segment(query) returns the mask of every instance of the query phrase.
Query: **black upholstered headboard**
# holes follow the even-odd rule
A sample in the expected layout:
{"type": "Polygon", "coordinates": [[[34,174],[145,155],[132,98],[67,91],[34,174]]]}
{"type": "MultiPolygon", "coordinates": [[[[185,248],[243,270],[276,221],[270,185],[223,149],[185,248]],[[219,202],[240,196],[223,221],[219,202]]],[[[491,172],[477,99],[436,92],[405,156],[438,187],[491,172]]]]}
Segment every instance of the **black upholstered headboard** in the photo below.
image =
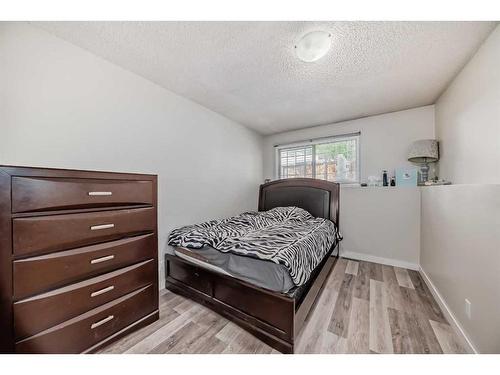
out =
{"type": "Polygon", "coordinates": [[[304,209],[316,217],[321,217],[329,219],[339,226],[339,199],[340,189],[339,184],[322,180],[306,178],[290,178],[269,182],[260,186],[259,197],[259,211],[264,211],[275,207],[296,206],[304,209]]]}

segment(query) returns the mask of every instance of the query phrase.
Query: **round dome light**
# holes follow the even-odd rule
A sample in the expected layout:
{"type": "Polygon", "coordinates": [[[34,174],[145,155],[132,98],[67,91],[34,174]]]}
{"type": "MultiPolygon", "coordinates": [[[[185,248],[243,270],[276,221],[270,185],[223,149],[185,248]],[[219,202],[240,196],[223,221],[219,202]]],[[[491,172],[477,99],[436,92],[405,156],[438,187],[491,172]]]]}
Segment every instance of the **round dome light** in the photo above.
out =
{"type": "Polygon", "coordinates": [[[313,31],[315,32],[310,32],[303,36],[300,40],[295,46],[297,57],[301,60],[305,62],[311,62],[316,61],[322,57],[327,54],[331,46],[331,34],[327,32],[321,31],[313,31]]]}

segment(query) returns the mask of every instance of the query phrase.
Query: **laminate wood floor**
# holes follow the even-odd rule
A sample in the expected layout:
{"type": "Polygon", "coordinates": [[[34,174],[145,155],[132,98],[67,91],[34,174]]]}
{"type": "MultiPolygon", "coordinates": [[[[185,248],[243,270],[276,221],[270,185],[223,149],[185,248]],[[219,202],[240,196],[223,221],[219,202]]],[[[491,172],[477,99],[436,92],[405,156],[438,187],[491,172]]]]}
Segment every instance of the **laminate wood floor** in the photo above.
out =
{"type": "MultiPolygon", "coordinates": [[[[361,261],[356,261],[340,258],[329,276],[299,335],[295,353],[466,353],[464,342],[454,333],[418,272],[401,268],[361,261]]],[[[160,296],[160,320],[125,337],[103,349],[99,353],[279,353],[233,323],[203,306],[169,291],[161,291],[160,296]]]]}

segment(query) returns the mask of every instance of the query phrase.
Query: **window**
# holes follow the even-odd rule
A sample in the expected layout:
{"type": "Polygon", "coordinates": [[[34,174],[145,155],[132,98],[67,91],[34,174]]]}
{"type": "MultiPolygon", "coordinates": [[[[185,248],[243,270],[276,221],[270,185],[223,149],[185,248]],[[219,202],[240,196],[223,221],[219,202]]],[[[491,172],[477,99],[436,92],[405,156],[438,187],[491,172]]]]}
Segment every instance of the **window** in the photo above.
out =
{"type": "Polygon", "coordinates": [[[278,146],[276,154],[277,160],[277,164],[278,178],[308,177],[343,183],[359,183],[359,141],[360,133],[320,139],[290,145],[278,146]]]}

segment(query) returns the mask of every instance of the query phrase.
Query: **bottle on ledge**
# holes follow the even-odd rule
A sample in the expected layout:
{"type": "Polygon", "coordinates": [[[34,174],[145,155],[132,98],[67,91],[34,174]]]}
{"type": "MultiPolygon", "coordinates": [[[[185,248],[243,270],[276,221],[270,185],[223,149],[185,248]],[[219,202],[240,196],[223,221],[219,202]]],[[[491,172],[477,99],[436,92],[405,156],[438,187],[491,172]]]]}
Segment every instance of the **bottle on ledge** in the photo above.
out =
{"type": "Polygon", "coordinates": [[[383,186],[388,186],[388,175],[386,170],[383,170],[383,186]]]}

